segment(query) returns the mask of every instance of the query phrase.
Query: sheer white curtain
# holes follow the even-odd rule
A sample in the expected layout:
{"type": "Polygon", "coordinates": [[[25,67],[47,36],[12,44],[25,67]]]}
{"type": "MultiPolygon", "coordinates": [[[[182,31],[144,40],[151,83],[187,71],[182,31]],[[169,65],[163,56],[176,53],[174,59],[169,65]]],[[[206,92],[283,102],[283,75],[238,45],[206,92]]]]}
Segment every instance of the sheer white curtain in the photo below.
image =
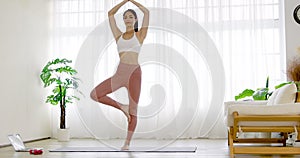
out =
{"type": "MultiPolygon", "coordinates": [[[[150,9],[150,24],[148,34],[141,51],[139,59],[143,73],[142,78],[142,89],[139,106],[139,119],[136,131],[135,138],[171,138],[226,137],[226,130],[222,122],[222,101],[227,100],[232,100],[237,93],[246,88],[264,87],[266,77],[270,75],[271,85],[279,81],[285,80],[284,72],[285,62],[280,46],[279,5],[278,0],[208,0],[204,1],[192,0],[185,1],[181,0],[137,0],[142,4],[150,9]],[[216,76],[223,77],[216,80],[216,76]]],[[[73,137],[82,137],[91,136],[99,138],[125,138],[127,122],[124,116],[117,110],[94,102],[89,99],[89,91],[96,85],[113,74],[119,61],[116,46],[107,22],[107,12],[121,0],[54,0],[54,57],[64,57],[74,60],[74,65],[79,71],[79,75],[82,80],[81,88],[87,97],[81,99],[76,106],[69,106],[69,122],[73,137]]],[[[129,8],[134,8],[137,12],[140,26],[142,21],[142,13],[133,5],[129,3],[121,8],[116,16],[118,26],[123,30],[122,13],[129,8]]],[[[124,103],[128,102],[126,89],[121,89],[109,96],[124,103]]],[[[53,127],[56,127],[57,113],[53,113],[53,127]]]]}

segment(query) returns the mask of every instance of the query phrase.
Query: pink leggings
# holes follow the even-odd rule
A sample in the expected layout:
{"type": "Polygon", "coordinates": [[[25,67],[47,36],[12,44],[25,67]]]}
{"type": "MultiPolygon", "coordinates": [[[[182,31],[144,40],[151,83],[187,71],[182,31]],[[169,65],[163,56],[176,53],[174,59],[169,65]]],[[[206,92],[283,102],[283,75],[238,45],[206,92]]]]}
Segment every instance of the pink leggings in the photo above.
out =
{"type": "Polygon", "coordinates": [[[92,99],[98,102],[117,108],[117,109],[122,110],[121,107],[122,104],[114,100],[107,96],[107,94],[111,93],[116,90],[122,87],[126,87],[128,91],[129,97],[129,112],[131,120],[128,125],[127,137],[126,140],[125,144],[129,145],[131,139],[135,130],[137,123],[137,107],[139,100],[141,85],[141,69],[139,65],[134,65],[122,63],[120,62],[116,72],[112,77],[107,79],[101,83],[93,89],[90,95],[92,99]]]}
{"type": "Polygon", "coordinates": [[[120,109],[120,105],[123,105],[122,104],[118,102],[107,96],[107,94],[111,93],[122,87],[126,87],[128,91],[129,103],[129,114],[135,116],[137,115],[137,107],[139,100],[140,93],[141,87],[141,69],[139,65],[128,64],[120,62],[116,72],[113,76],[107,79],[98,85],[92,90],[91,94],[91,98],[96,101],[104,104],[112,106],[118,109],[120,109]]]}

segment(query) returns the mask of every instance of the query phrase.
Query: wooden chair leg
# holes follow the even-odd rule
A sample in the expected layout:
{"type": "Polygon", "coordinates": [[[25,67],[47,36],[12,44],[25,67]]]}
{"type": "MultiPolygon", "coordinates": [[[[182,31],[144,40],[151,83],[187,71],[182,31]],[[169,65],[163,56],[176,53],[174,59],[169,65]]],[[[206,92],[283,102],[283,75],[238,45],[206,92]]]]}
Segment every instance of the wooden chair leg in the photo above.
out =
{"type": "Polygon", "coordinates": [[[283,133],[283,141],[282,139],[283,143],[282,141],[284,147],[286,147],[286,141],[288,138],[288,133],[283,133]]]}
{"type": "Polygon", "coordinates": [[[233,139],[233,128],[230,128],[230,130],[228,134],[228,140],[230,152],[230,157],[233,158],[234,158],[234,154],[233,139]]]}
{"type": "Polygon", "coordinates": [[[298,126],[297,129],[298,134],[297,139],[298,140],[300,140],[300,126],[298,126]]]}
{"type": "Polygon", "coordinates": [[[230,137],[229,139],[230,135],[229,137],[230,133],[228,130],[228,139],[227,143],[229,147],[230,143],[230,137]]]}

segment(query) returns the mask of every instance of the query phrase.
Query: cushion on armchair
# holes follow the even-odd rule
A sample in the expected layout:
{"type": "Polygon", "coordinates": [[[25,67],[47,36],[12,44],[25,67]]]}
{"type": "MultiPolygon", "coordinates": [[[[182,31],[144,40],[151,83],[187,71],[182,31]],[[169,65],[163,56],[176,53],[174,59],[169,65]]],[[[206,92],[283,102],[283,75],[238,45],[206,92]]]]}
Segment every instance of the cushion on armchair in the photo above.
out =
{"type": "Polygon", "coordinates": [[[268,105],[274,105],[276,97],[278,93],[280,88],[276,90],[275,90],[269,98],[267,104],[268,105]]]}
{"type": "Polygon", "coordinates": [[[270,97],[268,101],[267,105],[274,105],[281,104],[294,103],[295,101],[297,89],[296,85],[293,82],[292,84],[288,84],[283,86],[284,87],[279,88],[273,92],[273,93],[270,97]]]}

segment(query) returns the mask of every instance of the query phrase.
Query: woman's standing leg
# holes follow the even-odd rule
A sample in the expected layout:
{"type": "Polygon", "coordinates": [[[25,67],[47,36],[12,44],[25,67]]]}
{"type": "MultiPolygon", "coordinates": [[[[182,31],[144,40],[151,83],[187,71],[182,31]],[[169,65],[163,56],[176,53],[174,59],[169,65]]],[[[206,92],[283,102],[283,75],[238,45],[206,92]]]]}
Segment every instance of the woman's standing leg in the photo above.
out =
{"type": "Polygon", "coordinates": [[[129,99],[129,112],[131,120],[128,124],[127,138],[126,139],[123,148],[122,146],[122,150],[128,150],[129,148],[130,142],[134,133],[137,123],[137,109],[140,95],[141,87],[141,70],[139,66],[132,74],[129,80],[129,83],[127,89],[128,89],[129,99]]]}

